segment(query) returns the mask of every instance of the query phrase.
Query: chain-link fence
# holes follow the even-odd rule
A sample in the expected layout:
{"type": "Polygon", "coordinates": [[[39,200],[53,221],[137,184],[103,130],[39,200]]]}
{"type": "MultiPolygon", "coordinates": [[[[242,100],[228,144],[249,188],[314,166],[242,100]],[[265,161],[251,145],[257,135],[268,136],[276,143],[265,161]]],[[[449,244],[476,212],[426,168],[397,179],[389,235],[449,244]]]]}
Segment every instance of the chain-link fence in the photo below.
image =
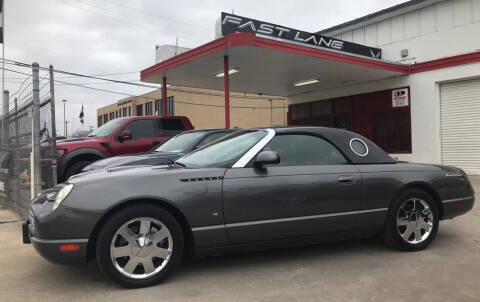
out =
{"type": "Polygon", "coordinates": [[[34,68],[32,81],[31,92],[23,97],[10,97],[8,92],[4,91],[2,122],[2,144],[0,148],[0,200],[5,204],[21,213],[26,214],[32,196],[42,190],[52,187],[55,183],[55,176],[53,164],[56,159],[56,151],[53,145],[52,130],[52,124],[55,120],[51,113],[53,104],[48,85],[48,76],[40,80],[34,68]],[[39,137],[34,137],[34,131],[38,131],[39,137]]]}

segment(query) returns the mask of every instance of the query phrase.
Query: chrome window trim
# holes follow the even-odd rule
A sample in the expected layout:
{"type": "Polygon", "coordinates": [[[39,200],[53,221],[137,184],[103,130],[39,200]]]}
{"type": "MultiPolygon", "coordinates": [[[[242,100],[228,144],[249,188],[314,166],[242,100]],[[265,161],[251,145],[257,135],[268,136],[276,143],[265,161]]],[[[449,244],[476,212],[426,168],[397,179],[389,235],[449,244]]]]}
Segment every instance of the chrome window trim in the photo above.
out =
{"type": "Polygon", "coordinates": [[[274,130],[269,128],[270,129],[263,129],[267,131],[267,135],[263,138],[248,151],[238,160],[233,164],[232,168],[241,168],[245,167],[256,154],[266,146],[275,135],[275,131],[274,130]]]}
{"type": "Polygon", "coordinates": [[[352,151],[353,152],[357,155],[363,157],[367,155],[368,155],[369,151],[368,145],[362,140],[358,138],[352,138],[349,143],[350,147],[352,151]],[[366,149],[366,152],[363,154],[358,153],[353,147],[352,144],[354,141],[358,141],[362,144],[363,144],[366,149]]]}
{"type": "Polygon", "coordinates": [[[381,212],[388,211],[388,208],[379,208],[375,209],[371,209],[365,210],[344,212],[323,214],[317,215],[303,216],[283,218],[263,220],[250,221],[244,222],[231,223],[218,225],[205,226],[197,227],[192,228],[192,231],[203,231],[224,228],[228,228],[245,226],[252,225],[264,224],[284,222],[295,221],[324,218],[340,216],[364,214],[368,213],[381,212]]]}

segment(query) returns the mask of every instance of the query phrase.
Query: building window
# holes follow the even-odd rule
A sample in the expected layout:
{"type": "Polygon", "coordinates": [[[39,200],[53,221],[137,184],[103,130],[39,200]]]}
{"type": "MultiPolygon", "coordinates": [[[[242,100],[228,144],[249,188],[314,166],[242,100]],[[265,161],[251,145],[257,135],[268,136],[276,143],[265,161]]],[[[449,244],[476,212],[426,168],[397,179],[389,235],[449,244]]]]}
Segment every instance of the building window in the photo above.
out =
{"type": "MultiPolygon", "coordinates": [[[[167,97],[167,115],[171,116],[175,115],[174,96],[169,96],[171,97],[167,97]]],[[[163,110],[163,100],[161,99],[155,101],[155,114],[161,116],[163,116],[164,115],[163,110]]]]}
{"type": "Polygon", "coordinates": [[[137,105],[136,110],[137,108],[136,112],[137,110],[136,115],[139,116],[143,116],[143,104],[139,104],[141,105],[137,105]]]}
{"type": "Polygon", "coordinates": [[[131,106],[129,106],[128,109],[128,116],[131,116],[131,106]]]}
{"type": "Polygon", "coordinates": [[[167,115],[171,116],[175,115],[174,98],[174,96],[169,96],[171,97],[167,97],[167,115]]]}
{"type": "Polygon", "coordinates": [[[108,114],[104,114],[103,118],[103,122],[104,124],[108,122],[108,114]]]}
{"type": "Polygon", "coordinates": [[[110,120],[113,120],[115,118],[114,114],[116,113],[112,112],[110,114],[110,120]]]}
{"type": "Polygon", "coordinates": [[[162,100],[156,100],[155,103],[155,114],[161,116],[162,114],[162,100]]]}
{"type": "Polygon", "coordinates": [[[125,107],[126,108],[122,108],[122,116],[125,117],[127,116],[127,108],[125,107]]]}
{"type": "Polygon", "coordinates": [[[350,130],[360,134],[370,139],[382,148],[389,153],[411,153],[411,131],[410,106],[393,108],[392,105],[392,90],[384,90],[375,92],[307,103],[289,105],[289,124],[294,125],[303,125],[333,127],[350,130]]]}
{"type": "Polygon", "coordinates": [[[145,115],[148,116],[153,114],[152,102],[149,102],[145,104],[145,115]]]}
{"type": "Polygon", "coordinates": [[[373,127],[372,140],[388,153],[403,152],[411,152],[411,131],[410,110],[406,109],[401,110],[383,111],[375,112],[373,115],[373,127]]]}
{"type": "Polygon", "coordinates": [[[115,113],[115,118],[118,118],[119,116],[119,110],[116,110],[115,113]]]}
{"type": "Polygon", "coordinates": [[[100,114],[98,117],[97,123],[97,127],[100,127],[102,124],[102,117],[100,114]]]}

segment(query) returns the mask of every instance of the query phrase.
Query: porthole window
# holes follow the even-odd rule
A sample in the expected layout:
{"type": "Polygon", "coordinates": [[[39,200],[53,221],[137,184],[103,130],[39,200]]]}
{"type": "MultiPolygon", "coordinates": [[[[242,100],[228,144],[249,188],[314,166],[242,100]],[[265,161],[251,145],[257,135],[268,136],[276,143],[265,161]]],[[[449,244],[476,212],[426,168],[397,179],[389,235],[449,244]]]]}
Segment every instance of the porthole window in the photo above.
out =
{"type": "Polygon", "coordinates": [[[359,156],[366,156],[368,153],[368,146],[361,140],[357,138],[354,138],[350,140],[350,146],[353,152],[359,156]]]}

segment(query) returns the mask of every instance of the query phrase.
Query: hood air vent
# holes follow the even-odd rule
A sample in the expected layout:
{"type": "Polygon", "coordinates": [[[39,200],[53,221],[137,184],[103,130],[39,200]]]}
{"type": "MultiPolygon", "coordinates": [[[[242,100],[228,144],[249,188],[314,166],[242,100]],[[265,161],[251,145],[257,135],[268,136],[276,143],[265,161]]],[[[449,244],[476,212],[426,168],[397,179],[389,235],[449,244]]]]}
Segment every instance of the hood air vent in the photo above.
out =
{"type": "Polygon", "coordinates": [[[215,177],[210,177],[196,178],[180,179],[180,181],[185,182],[192,182],[209,181],[220,180],[224,178],[221,176],[213,176],[215,177]]]}

